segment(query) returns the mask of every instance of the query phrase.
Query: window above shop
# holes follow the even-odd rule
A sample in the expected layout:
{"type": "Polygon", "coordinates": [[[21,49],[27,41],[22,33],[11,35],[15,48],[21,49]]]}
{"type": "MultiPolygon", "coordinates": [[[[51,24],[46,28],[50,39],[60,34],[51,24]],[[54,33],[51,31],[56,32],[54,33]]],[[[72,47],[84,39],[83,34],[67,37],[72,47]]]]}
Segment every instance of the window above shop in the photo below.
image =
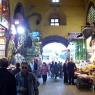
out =
{"type": "Polygon", "coordinates": [[[61,12],[59,12],[59,10],[54,9],[49,15],[48,20],[48,24],[51,26],[55,26],[66,25],[66,15],[65,14],[61,14],[61,12]]]}
{"type": "Polygon", "coordinates": [[[50,21],[50,25],[53,26],[59,26],[60,25],[60,21],[59,18],[51,18],[50,21]]]}

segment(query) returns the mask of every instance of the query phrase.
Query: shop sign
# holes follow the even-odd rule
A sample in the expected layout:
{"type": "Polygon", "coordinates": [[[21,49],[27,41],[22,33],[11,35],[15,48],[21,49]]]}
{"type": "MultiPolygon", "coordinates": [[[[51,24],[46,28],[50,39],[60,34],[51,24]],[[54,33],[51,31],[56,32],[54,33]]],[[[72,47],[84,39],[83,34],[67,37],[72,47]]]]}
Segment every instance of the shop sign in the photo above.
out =
{"type": "Polygon", "coordinates": [[[76,37],[81,34],[79,33],[81,32],[72,32],[68,33],[68,39],[83,39],[83,35],[82,37],[76,37]]]}
{"type": "Polygon", "coordinates": [[[40,32],[34,31],[31,33],[30,32],[30,36],[33,40],[34,39],[40,38],[40,32]]]}

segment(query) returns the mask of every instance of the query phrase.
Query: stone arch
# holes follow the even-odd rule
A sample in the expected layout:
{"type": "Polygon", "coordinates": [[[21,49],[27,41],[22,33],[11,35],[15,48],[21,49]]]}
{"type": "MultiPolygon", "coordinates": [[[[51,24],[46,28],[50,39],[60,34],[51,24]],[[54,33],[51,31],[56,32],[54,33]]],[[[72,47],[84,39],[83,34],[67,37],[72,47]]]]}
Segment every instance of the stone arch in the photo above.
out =
{"type": "Polygon", "coordinates": [[[42,42],[42,47],[43,47],[47,44],[55,42],[60,43],[67,47],[69,43],[69,41],[63,37],[62,36],[52,35],[54,36],[49,36],[43,39],[42,42]]]}

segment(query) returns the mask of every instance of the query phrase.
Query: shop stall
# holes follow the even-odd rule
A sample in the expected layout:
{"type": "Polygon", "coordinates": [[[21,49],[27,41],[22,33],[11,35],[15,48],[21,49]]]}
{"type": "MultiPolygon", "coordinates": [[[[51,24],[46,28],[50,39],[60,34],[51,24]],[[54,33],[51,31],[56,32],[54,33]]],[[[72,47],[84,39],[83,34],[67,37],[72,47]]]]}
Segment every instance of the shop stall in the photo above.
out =
{"type": "Polygon", "coordinates": [[[87,64],[83,67],[79,66],[81,67],[78,67],[78,69],[75,73],[76,79],[76,84],[77,88],[93,88],[93,90],[95,86],[95,63],[93,62],[94,63],[89,63],[87,64]],[[93,87],[93,86],[94,86],[94,87],[93,87]]]}
{"type": "Polygon", "coordinates": [[[7,53],[6,55],[7,50],[7,46],[8,40],[7,40],[9,32],[8,29],[9,31],[9,24],[10,18],[9,5],[9,0],[0,0],[0,58],[5,57],[7,57],[7,53]]]}

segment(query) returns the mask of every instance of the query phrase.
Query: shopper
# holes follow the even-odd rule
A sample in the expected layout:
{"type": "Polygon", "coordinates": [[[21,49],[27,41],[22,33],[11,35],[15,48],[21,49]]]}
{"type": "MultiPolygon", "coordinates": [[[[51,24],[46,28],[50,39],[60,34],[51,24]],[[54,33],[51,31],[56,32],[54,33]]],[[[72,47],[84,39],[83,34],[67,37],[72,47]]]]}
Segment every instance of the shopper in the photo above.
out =
{"type": "Polygon", "coordinates": [[[62,73],[63,67],[62,69],[63,65],[62,67],[62,62],[59,61],[58,63],[59,71],[59,77],[62,78],[63,76],[63,71],[62,73]]]}
{"type": "Polygon", "coordinates": [[[67,85],[68,81],[68,68],[67,70],[68,65],[68,61],[67,59],[63,65],[63,69],[64,77],[64,83],[66,83],[67,85]]]}
{"type": "Polygon", "coordinates": [[[34,65],[33,70],[34,74],[38,77],[38,66],[39,62],[38,64],[38,59],[34,59],[34,65]]]}
{"type": "Polygon", "coordinates": [[[57,78],[59,75],[59,67],[57,62],[55,62],[54,67],[54,79],[58,79],[57,78]]]}
{"type": "Polygon", "coordinates": [[[13,74],[12,74],[7,70],[8,64],[8,60],[6,58],[2,58],[1,60],[0,58],[0,95],[16,95],[16,80],[13,74]]]}
{"type": "Polygon", "coordinates": [[[45,84],[47,79],[48,69],[48,67],[46,63],[44,61],[41,68],[42,80],[43,78],[43,84],[45,84]]]}
{"type": "Polygon", "coordinates": [[[17,85],[17,95],[39,95],[38,86],[39,85],[37,80],[35,76],[34,76],[32,72],[29,72],[28,68],[28,64],[26,62],[22,62],[21,67],[21,72],[20,72],[16,75],[17,85]]]}
{"type": "Polygon", "coordinates": [[[50,66],[51,78],[54,78],[54,61],[53,60],[51,64],[50,65],[50,66]]]}
{"type": "Polygon", "coordinates": [[[72,60],[68,62],[67,70],[68,72],[68,76],[69,84],[74,84],[74,73],[76,69],[76,66],[72,59],[70,59],[72,60]]]}

